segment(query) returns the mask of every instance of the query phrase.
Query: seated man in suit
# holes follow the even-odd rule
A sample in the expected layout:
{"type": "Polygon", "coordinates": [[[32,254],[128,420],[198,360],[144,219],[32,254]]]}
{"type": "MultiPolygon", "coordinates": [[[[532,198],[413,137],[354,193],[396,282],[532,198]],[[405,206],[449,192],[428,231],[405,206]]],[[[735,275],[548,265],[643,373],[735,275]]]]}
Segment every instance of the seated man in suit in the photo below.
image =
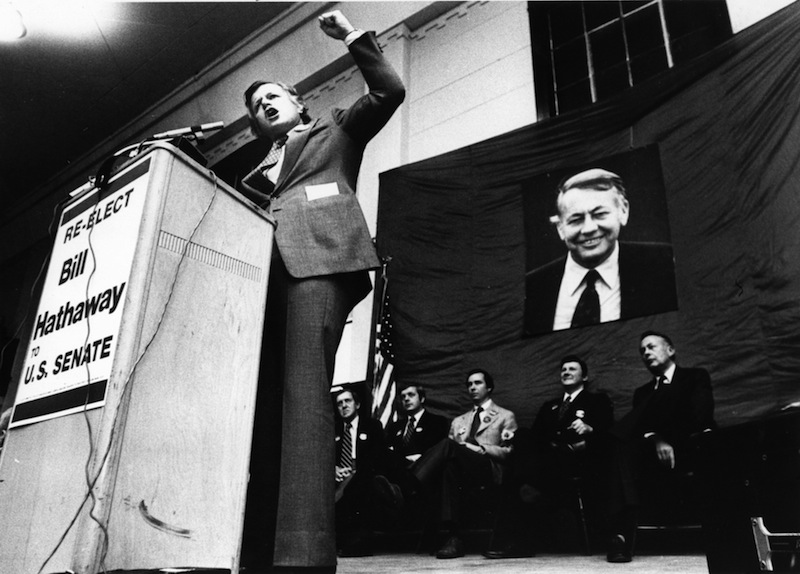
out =
{"type": "Polygon", "coordinates": [[[447,436],[449,426],[449,422],[445,417],[432,413],[425,408],[426,396],[426,391],[423,386],[415,383],[406,383],[399,386],[400,400],[404,415],[397,420],[387,425],[386,434],[388,449],[403,458],[405,467],[409,467],[426,451],[447,436]]]}
{"type": "Polygon", "coordinates": [[[336,455],[335,477],[336,489],[336,527],[338,555],[343,556],[366,556],[372,554],[372,540],[374,499],[373,494],[374,477],[385,462],[386,448],[380,423],[374,419],[359,416],[360,401],[357,392],[343,388],[335,394],[334,398],[338,415],[335,427],[336,455]]]}
{"type": "Polygon", "coordinates": [[[517,429],[517,423],[514,413],[495,404],[490,397],[494,389],[494,381],[490,374],[482,369],[475,369],[468,374],[465,384],[474,408],[452,420],[448,437],[426,452],[414,465],[412,472],[429,495],[438,494],[438,520],[449,533],[448,541],[435,553],[437,558],[446,559],[459,557],[465,554],[464,544],[459,534],[461,491],[463,486],[501,484],[506,461],[512,451],[511,442],[517,429]]]}
{"type": "Polygon", "coordinates": [[[529,438],[523,432],[517,435],[511,475],[504,489],[504,501],[500,511],[490,550],[483,554],[489,558],[514,558],[531,556],[532,521],[528,515],[533,503],[537,514],[546,507],[561,507],[565,500],[574,500],[573,479],[580,478],[587,508],[599,507],[598,487],[603,482],[599,478],[599,443],[613,422],[613,406],[607,394],[586,390],[589,379],[588,365],[579,357],[570,354],[560,361],[560,376],[561,392],[558,397],[544,403],[537,414],[529,438]]]}
{"type": "Polygon", "coordinates": [[[556,204],[558,213],[551,218],[568,251],[567,255],[527,274],[524,330],[529,335],[676,310],[677,306],[672,249],[670,245],[619,242],[619,235],[629,221],[630,207],[624,184],[619,176],[603,169],[594,168],[577,174],[567,179],[559,186],[556,204]]]}
{"type": "Polygon", "coordinates": [[[609,491],[611,539],[607,556],[608,562],[631,562],[634,538],[637,525],[637,509],[639,501],[639,484],[643,481],[659,481],[678,472],[685,472],[693,467],[692,437],[698,433],[714,428],[714,402],[709,374],[705,369],[678,367],[675,348],[668,335],[648,330],[641,335],[639,348],[644,364],[654,378],[634,391],[632,410],[609,430],[612,442],[609,491]]]}
{"type": "MultiPolygon", "coordinates": [[[[411,473],[414,463],[427,451],[447,436],[449,427],[449,419],[433,413],[425,409],[426,389],[421,385],[412,382],[399,384],[400,402],[404,415],[387,425],[385,433],[389,454],[389,467],[386,472],[386,476],[377,475],[375,479],[376,486],[385,501],[399,498],[399,505],[401,506],[410,498],[417,496],[418,483],[411,473]]],[[[408,519],[415,520],[415,512],[406,513],[408,519]]],[[[415,506],[412,510],[417,511],[415,506]]]]}

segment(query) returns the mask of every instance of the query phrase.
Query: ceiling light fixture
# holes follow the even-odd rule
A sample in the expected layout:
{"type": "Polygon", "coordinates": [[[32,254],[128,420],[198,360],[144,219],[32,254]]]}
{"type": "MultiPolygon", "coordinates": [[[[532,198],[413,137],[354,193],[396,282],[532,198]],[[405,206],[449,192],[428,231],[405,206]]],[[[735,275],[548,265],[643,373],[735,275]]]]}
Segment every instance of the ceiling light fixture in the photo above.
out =
{"type": "Polygon", "coordinates": [[[0,4],[0,40],[9,41],[19,39],[25,36],[27,32],[21,13],[9,3],[0,4]]]}

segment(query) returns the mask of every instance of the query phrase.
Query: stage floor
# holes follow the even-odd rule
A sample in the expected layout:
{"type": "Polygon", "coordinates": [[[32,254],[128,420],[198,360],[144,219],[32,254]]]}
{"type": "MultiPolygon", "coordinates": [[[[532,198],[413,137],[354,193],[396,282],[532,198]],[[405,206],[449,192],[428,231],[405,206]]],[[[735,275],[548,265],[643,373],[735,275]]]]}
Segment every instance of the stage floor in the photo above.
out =
{"type": "Polygon", "coordinates": [[[632,562],[627,564],[611,564],[605,561],[605,555],[579,556],[559,554],[543,554],[532,558],[518,559],[490,560],[476,554],[449,560],[440,560],[428,555],[399,553],[356,558],[339,558],[337,574],[456,574],[476,572],[482,574],[576,574],[612,573],[639,574],[706,574],[708,570],[706,558],[703,554],[681,555],[654,555],[636,556],[632,562]]]}

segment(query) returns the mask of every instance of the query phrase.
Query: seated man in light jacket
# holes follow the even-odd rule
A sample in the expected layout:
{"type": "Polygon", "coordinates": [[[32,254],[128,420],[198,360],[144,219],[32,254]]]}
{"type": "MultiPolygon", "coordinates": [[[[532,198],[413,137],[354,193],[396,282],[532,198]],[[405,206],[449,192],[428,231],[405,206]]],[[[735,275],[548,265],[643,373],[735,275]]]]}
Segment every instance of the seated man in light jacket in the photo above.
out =
{"type": "Polygon", "coordinates": [[[466,387],[473,405],[471,410],[455,418],[451,423],[449,436],[424,454],[417,462],[412,472],[429,493],[439,492],[439,519],[442,525],[449,533],[448,539],[435,556],[443,559],[460,557],[465,554],[464,543],[459,535],[460,499],[459,493],[463,486],[501,484],[506,462],[511,452],[511,441],[517,428],[517,424],[514,413],[495,404],[490,397],[494,387],[494,381],[490,374],[482,369],[476,369],[467,374],[466,387]]]}

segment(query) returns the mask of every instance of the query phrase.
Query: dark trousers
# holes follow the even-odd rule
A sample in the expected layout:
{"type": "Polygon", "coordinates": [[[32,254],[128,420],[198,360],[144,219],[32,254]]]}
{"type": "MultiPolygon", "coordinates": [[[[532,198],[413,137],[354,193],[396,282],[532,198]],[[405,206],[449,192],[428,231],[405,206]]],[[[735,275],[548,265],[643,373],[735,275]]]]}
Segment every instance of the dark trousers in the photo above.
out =
{"type": "Polygon", "coordinates": [[[276,567],[335,567],[336,558],[334,498],[335,481],[334,415],[330,395],[336,353],[349,312],[369,292],[371,285],[366,271],[328,276],[297,279],[290,277],[274,246],[268,296],[252,460],[245,528],[251,534],[245,536],[245,555],[255,555],[260,566],[270,559],[276,567]],[[253,540],[274,532],[274,546],[269,553],[270,539],[253,540]],[[269,520],[269,515],[276,516],[273,525],[269,520]]]}
{"type": "Polygon", "coordinates": [[[597,462],[586,453],[570,451],[566,445],[541,445],[537,448],[520,448],[515,444],[515,455],[503,484],[503,496],[498,512],[491,545],[491,549],[500,550],[509,544],[521,548],[531,549],[533,541],[541,549],[547,541],[559,549],[566,549],[574,545],[575,528],[581,528],[580,523],[568,524],[556,519],[564,516],[567,510],[571,516],[580,511],[578,504],[578,493],[580,489],[585,519],[598,530],[604,526],[604,505],[601,500],[605,493],[597,462]]]}
{"type": "Polygon", "coordinates": [[[672,469],[667,468],[658,461],[653,442],[647,439],[629,440],[616,438],[610,442],[607,472],[608,513],[610,534],[622,534],[629,542],[634,539],[639,517],[639,510],[642,499],[642,491],[666,492],[674,488],[676,479],[695,468],[694,449],[686,443],[672,444],[676,454],[676,467],[672,469]]]}
{"type": "Polygon", "coordinates": [[[344,487],[341,497],[335,504],[337,545],[338,548],[346,548],[363,544],[370,545],[376,518],[377,506],[373,494],[375,473],[360,468],[344,487]]]}
{"type": "Polygon", "coordinates": [[[453,530],[457,529],[461,515],[461,494],[464,488],[470,486],[480,486],[493,484],[493,474],[491,461],[488,456],[476,453],[448,438],[441,441],[422,456],[413,467],[412,472],[428,493],[434,496],[438,495],[438,520],[453,530]]]}

